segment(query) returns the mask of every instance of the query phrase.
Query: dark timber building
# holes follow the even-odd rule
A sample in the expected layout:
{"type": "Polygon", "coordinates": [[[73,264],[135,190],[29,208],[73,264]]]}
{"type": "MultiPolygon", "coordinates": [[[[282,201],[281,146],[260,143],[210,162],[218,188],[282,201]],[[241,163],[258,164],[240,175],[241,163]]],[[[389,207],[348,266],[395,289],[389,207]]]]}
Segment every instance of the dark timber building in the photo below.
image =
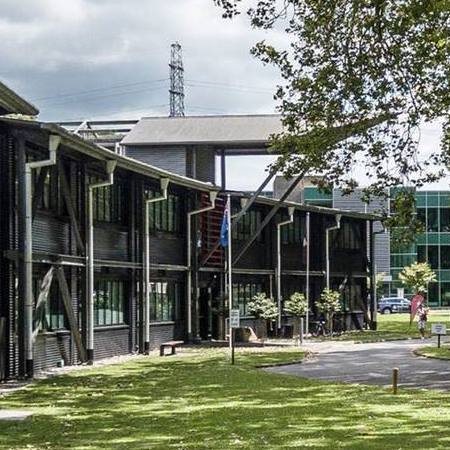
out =
{"type": "MultiPolygon", "coordinates": [[[[233,211],[239,211],[247,202],[245,194],[222,192],[213,182],[209,165],[203,166],[201,149],[192,160],[185,151],[185,169],[175,170],[178,163],[158,163],[163,169],[132,159],[133,149],[123,156],[85,140],[55,125],[3,116],[0,120],[0,342],[0,379],[33,375],[34,371],[63,362],[69,364],[138,351],[144,352],[166,340],[224,338],[225,283],[223,250],[213,245],[218,241],[226,194],[231,194],[233,211]],[[195,166],[195,175],[187,168],[195,166]],[[194,175],[202,181],[184,175],[194,175]]],[[[367,256],[367,233],[377,216],[286,202],[233,267],[233,290],[235,304],[240,308],[244,325],[256,326],[248,312],[248,302],[257,291],[275,295],[277,258],[276,249],[277,222],[286,218],[288,206],[293,210],[293,223],[283,228],[281,252],[281,276],[283,297],[305,289],[306,269],[305,223],[308,215],[310,222],[310,307],[324,287],[328,274],[332,287],[341,288],[343,311],[341,317],[346,327],[360,327],[367,316],[367,278],[374,270],[367,256]],[[330,270],[326,272],[325,229],[335,226],[338,221],[340,228],[330,232],[330,270]]],[[[232,232],[234,255],[238,255],[278,201],[259,196],[232,232]]],[[[36,115],[38,110],[0,84],[1,113],[36,115]]],[[[290,318],[283,314],[281,326],[287,328],[290,318]]]]}

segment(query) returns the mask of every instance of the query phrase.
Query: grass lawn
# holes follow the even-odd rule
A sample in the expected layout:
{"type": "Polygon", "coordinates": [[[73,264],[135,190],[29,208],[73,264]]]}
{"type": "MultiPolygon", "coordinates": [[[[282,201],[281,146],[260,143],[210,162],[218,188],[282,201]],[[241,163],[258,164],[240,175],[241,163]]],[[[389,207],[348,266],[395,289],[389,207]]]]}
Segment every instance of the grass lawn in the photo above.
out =
{"type": "Polygon", "coordinates": [[[0,400],[1,408],[34,410],[37,414],[23,422],[0,422],[0,450],[116,449],[189,450],[221,450],[236,449],[253,450],[302,449],[401,450],[448,449],[450,445],[448,426],[450,419],[450,394],[439,392],[403,391],[396,397],[383,388],[315,382],[290,376],[267,373],[255,368],[254,365],[291,361],[299,358],[300,352],[294,349],[276,350],[267,348],[250,351],[238,349],[236,366],[230,366],[224,350],[200,350],[198,357],[149,357],[122,364],[72,372],[61,377],[43,381],[0,400]]]}
{"type": "Polygon", "coordinates": [[[450,351],[449,346],[450,345],[446,344],[438,348],[437,345],[427,347],[423,347],[418,350],[417,352],[423,355],[433,357],[440,359],[450,359],[450,351]]]}
{"type": "MultiPolygon", "coordinates": [[[[368,331],[344,333],[340,336],[333,336],[333,340],[352,340],[361,342],[384,339],[395,339],[420,338],[420,333],[417,324],[417,317],[410,328],[409,321],[409,314],[405,313],[399,314],[377,315],[378,324],[378,328],[376,332],[372,331],[368,331]]],[[[436,322],[445,323],[448,330],[450,327],[450,316],[449,312],[433,311],[428,315],[428,321],[427,332],[431,333],[431,323],[436,322]]],[[[324,338],[313,338],[316,340],[321,340],[324,338]]]]}

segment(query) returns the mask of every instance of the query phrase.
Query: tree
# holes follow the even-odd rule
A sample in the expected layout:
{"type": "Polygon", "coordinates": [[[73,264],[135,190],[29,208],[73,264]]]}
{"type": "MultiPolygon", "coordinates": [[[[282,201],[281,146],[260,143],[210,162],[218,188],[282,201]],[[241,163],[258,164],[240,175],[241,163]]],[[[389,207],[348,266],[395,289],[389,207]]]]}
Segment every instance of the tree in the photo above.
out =
{"type": "MultiPolygon", "coordinates": [[[[272,137],[272,148],[283,153],[273,165],[287,176],[299,173],[319,173],[325,176],[318,186],[328,191],[333,186],[350,193],[357,186],[352,170],[358,163],[362,164],[370,184],[364,191],[364,199],[369,200],[372,195],[389,196],[390,188],[397,186],[421,187],[424,183],[436,181],[443,176],[443,169],[450,162],[450,1],[443,0],[249,0],[246,12],[253,28],[284,30],[289,40],[289,47],[277,49],[267,40],[256,43],[251,52],[263,62],[279,69],[284,82],[277,87],[274,98],[282,115],[285,131],[272,137]],[[420,135],[419,124],[442,119],[443,136],[440,147],[429,158],[421,159],[417,151],[420,135]],[[344,126],[347,139],[337,136],[344,126]]],[[[415,204],[413,190],[407,189],[397,194],[392,204],[397,213],[394,218],[387,218],[388,225],[401,227],[397,237],[403,242],[410,242],[415,232],[424,229],[414,216],[415,204]]],[[[245,10],[240,0],[213,0],[221,7],[225,18],[231,18],[245,10]]]]}
{"type": "Polygon", "coordinates": [[[305,314],[308,310],[308,304],[304,294],[295,291],[285,303],[284,307],[285,311],[293,316],[293,334],[294,338],[299,336],[300,332],[299,321],[300,317],[305,314]]]}
{"type": "Polygon", "coordinates": [[[413,290],[417,294],[426,294],[428,290],[428,286],[430,282],[436,281],[436,274],[433,272],[428,263],[418,263],[416,262],[405,268],[399,274],[399,278],[405,286],[413,290]]]}
{"type": "Polygon", "coordinates": [[[260,323],[260,338],[264,341],[267,336],[267,321],[275,319],[277,317],[278,311],[277,306],[275,302],[272,298],[267,297],[265,293],[257,293],[248,304],[248,311],[258,319],[260,323]]]}
{"type": "Polygon", "coordinates": [[[330,334],[333,334],[333,318],[335,313],[341,310],[340,297],[340,293],[325,287],[320,297],[316,302],[316,307],[318,311],[325,314],[327,318],[327,321],[330,327],[330,334]]]}

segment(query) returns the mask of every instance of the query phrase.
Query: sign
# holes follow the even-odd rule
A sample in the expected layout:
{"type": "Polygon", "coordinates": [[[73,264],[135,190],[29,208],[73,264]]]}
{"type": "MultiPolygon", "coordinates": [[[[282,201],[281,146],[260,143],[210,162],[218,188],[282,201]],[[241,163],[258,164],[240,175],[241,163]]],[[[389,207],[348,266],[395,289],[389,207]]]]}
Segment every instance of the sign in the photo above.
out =
{"type": "Polygon", "coordinates": [[[383,281],[386,282],[391,282],[392,280],[392,276],[390,275],[386,275],[383,277],[383,281]]]}
{"type": "Polygon", "coordinates": [[[230,309],[229,321],[230,323],[229,324],[230,328],[239,328],[240,326],[240,313],[238,309],[232,309],[231,311],[230,309]]]}
{"type": "Polygon", "coordinates": [[[397,297],[399,298],[403,298],[404,296],[404,288],[397,288],[397,297]]]}
{"type": "Polygon", "coordinates": [[[432,322],[431,327],[432,334],[441,335],[446,335],[446,326],[445,324],[437,323],[433,323],[432,322]]]}

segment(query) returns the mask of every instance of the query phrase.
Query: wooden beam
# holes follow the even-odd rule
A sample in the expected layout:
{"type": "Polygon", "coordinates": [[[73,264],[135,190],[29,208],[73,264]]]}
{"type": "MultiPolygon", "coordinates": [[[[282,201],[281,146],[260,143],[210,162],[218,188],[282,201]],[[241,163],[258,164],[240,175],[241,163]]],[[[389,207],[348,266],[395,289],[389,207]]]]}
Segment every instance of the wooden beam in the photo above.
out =
{"type": "Polygon", "coordinates": [[[45,183],[46,178],[49,171],[49,166],[45,166],[40,169],[40,172],[34,189],[34,193],[32,201],[32,215],[33,221],[36,216],[37,211],[38,207],[43,195],[45,183]]]}
{"type": "Polygon", "coordinates": [[[60,265],[56,270],[60,290],[62,297],[63,302],[69,323],[69,327],[73,337],[79,359],[83,362],[87,361],[86,351],[83,345],[81,334],[79,330],[77,320],[73,311],[69,289],[63,268],[60,265]]]}
{"type": "Polygon", "coordinates": [[[76,211],[73,203],[69,185],[65,171],[59,158],[57,164],[58,169],[58,173],[60,178],[61,184],[61,188],[65,202],[69,215],[72,227],[76,242],[78,247],[83,254],[85,253],[85,247],[80,231],[78,224],[76,211]]]}

